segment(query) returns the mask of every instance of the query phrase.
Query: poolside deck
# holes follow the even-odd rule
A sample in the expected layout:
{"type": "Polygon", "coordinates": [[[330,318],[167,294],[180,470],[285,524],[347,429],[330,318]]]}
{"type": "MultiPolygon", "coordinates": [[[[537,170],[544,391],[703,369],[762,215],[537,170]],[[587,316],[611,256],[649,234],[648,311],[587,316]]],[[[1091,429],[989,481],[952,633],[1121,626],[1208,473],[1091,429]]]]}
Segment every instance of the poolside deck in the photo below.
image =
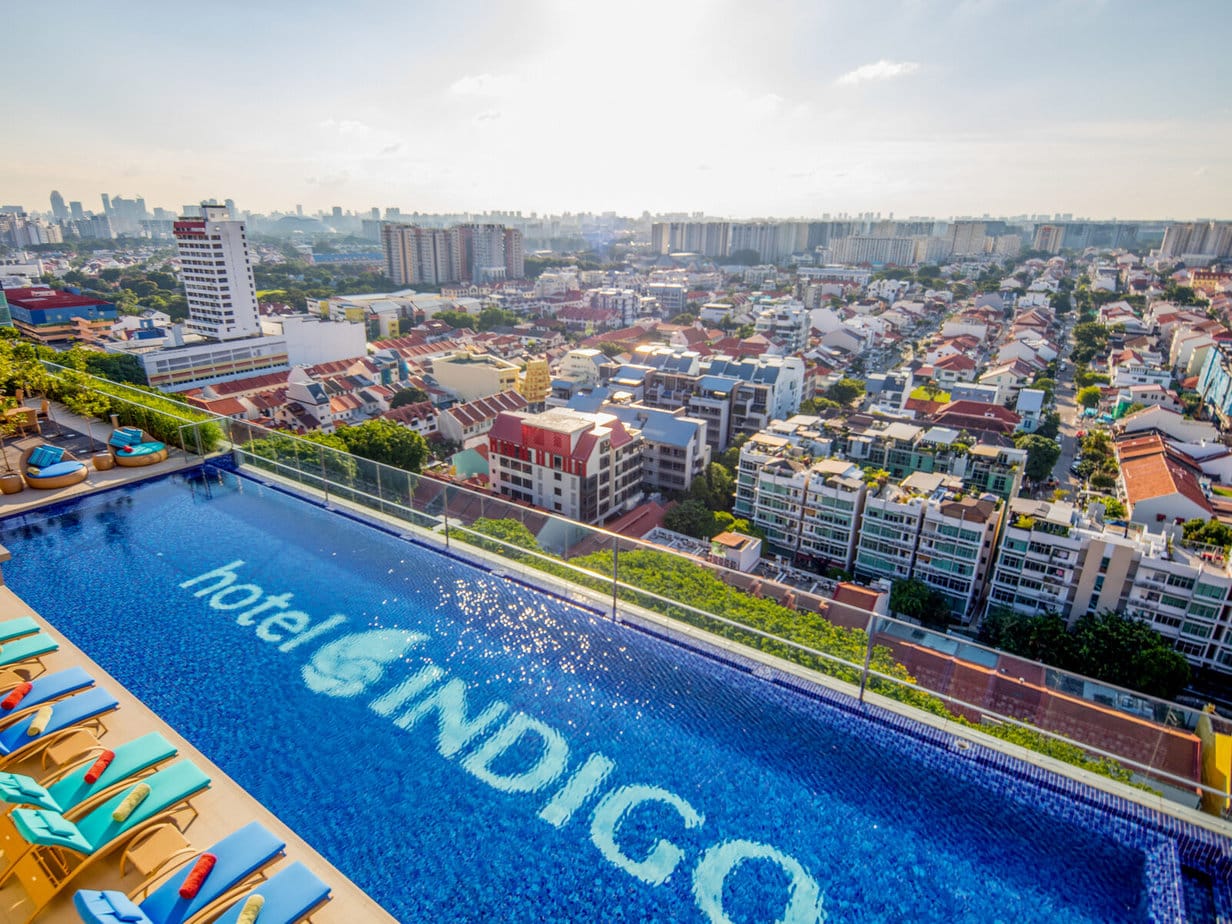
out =
{"type": "MultiPolygon", "coordinates": [[[[287,842],[286,857],[271,872],[290,860],[300,860],[332,887],[332,899],[311,917],[318,924],[348,924],[393,921],[392,917],[240,787],[56,630],[53,614],[37,614],[8,587],[0,586],[0,620],[33,615],[60,644],[60,649],[42,660],[49,671],[79,665],[120,701],[120,708],[107,716],[104,744],[117,744],[157,729],[179,748],[179,756],[193,761],[211,777],[211,787],[193,800],[199,814],[187,828],[186,836],[196,850],[202,851],[247,822],[258,820],[287,842]]],[[[61,501],[69,497],[168,473],[197,463],[195,459],[173,452],[168,461],[145,467],[91,471],[87,481],[58,491],[26,489],[15,495],[0,495],[0,517],[61,501]]],[[[42,912],[38,920],[54,922],[79,920],[71,904],[72,894],[78,888],[134,889],[142,879],[131,870],[120,878],[118,852],[68,883],[62,893],[42,912]]],[[[62,435],[57,436],[56,423],[44,427],[43,437],[34,435],[9,441],[7,449],[12,463],[24,447],[40,439],[67,447],[85,462],[90,456],[78,445],[87,440],[84,421],[57,413],[62,435]]],[[[32,908],[21,887],[12,882],[0,890],[0,924],[26,921],[32,908]]],[[[6,766],[5,770],[39,776],[43,773],[36,758],[6,766]]],[[[94,444],[97,448],[104,425],[95,424],[94,444]]],[[[293,788],[295,780],[285,781],[293,788]]]]}

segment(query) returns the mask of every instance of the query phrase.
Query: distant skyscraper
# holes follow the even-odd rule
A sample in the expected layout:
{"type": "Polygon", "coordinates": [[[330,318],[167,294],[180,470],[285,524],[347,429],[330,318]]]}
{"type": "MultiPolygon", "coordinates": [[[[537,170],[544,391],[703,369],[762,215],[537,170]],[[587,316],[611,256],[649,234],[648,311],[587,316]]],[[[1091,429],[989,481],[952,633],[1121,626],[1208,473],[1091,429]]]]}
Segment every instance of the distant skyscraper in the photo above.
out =
{"type": "Polygon", "coordinates": [[[100,194],[102,203],[103,214],[110,217],[111,213],[111,206],[109,194],[100,194]]]}
{"type": "Polygon", "coordinates": [[[71,219],[75,221],[80,221],[85,219],[84,211],[82,203],[79,201],[70,201],[69,204],[71,219]]]}
{"type": "Polygon", "coordinates": [[[388,275],[398,286],[418,284],[437,285],[459,281],[462,277],[462,243],[459,229],[435,229],[392,223],[381,225],[381,235],[388,275]]]}
{"type": "Polygon", "coordinates": [[[181,263],[184,286],[189,308],[189,328],[199,334],[217,340],[230,340],[261,335],[254,281],[244,223],[227,217],[227,207],[202,204],[200,218],[181,218],[173,226],[181,263]]]}
{"type": "Polygon", "coordinates": [[[67,219],[69,213],[63,197],[59,191],[53,190],[50,195],[51,210],[56,221],[61,222],[67,219]]]}
{"type": "Polygon", "coordinates": [[[233,199],[227,198],[224,203],[227,210],[231,218],[238,219],[239,215],[233,199]]]}
{"type": "Polygon", "coordinates": [[[331,216],[334,219],[339,219],[343,217],[343,209],[339,206],[333,206],[331,216]]]}
{"type": "Polygon", "coordinates": [[[949,228],[947,239],[949,247],[949,255],[983,254],[986,234],[985,222],[960,220],[952,222],[949,228]]]}
{"type": "Polygon", "coordinates": [[[380,210],[377,206],[370,209],[370,214],[369,216],[371,220],[380,220],[380,210]]]}

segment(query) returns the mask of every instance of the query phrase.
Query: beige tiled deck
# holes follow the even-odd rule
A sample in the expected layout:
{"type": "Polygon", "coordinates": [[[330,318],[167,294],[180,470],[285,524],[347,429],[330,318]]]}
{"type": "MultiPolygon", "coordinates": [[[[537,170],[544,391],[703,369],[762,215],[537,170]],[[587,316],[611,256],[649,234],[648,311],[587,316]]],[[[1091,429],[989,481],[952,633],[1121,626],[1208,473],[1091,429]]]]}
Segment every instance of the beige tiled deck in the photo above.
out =
{"type": "MultiPolygon", "coordinates": [[[[80,664],[120,701],[120,708],[107,717],[104,744],[118,744],[153,730],[160,731],[179,748],[179,756],[194,761],[211,777],[211,787],[193,801],[200,814],[188,827],[187,836],[196,850],[203,850],[242,825],[258,819],[287,842],[286,860],[300,860],[332,887],[332,899],[311,918],[319,924],[380,924],[394,919],[227,776],[93,662],[55,629],[54,614],[36,614],[8,587],[0,586],[0,619],[32,614],[61,645],[59,650],[43,659],[48,671],[80,664]]],[[[91,473],[86,482],[65,489],[50,491],[27,489],[16,495],[0,495],[0,517],[74,496],[186,467],[195,461],[175,452],[165,462],[141,468],[119,468],[91,473]]],[[[133,889],[141,879],[131,871],[123,878],[119,878],[118,855],[86,869],[81,876],[71,881],[37,920],[52,922],[78,921],[71,904],[71,893],[78,888],[133,889]]],[[[11,882],[0,891],[0,924],[25,921],[31,908],[20,885],[11,882]]],[[[41,775],[38,761],[25,761],[3,767],[11,771],[41,775]]],[[[22,448],[37,436],[9,442],[8,451],[13,465],[22,448]]],[[[54,425],[42,438],[56,443],[54,425]]],[[[287,779],[286,786],[294,788],[295,780],[287,779]]],[[[96,424],[96,440],[103,429],[96,424]]],[[[66,428],[77,422],[62,421],[66,428]]]]}

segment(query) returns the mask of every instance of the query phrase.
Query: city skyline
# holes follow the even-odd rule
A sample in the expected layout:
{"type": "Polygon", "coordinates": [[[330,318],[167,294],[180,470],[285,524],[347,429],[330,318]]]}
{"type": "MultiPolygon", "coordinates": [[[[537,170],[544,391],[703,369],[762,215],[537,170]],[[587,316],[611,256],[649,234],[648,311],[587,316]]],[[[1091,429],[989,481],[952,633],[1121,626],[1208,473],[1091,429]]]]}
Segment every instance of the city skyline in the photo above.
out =
{"type": "Polygon", "coordinates": [[[1028,7],[992,0],[887,2],[874,15],[851,4],[782,2],[757,16],[731,3],[627,4],[611,9],[544,1],[512,7],[369,3],[345,8],[309,1],[292,17],[224,2],[196,12],[191,28],[144,1],[77,9],[55,22],[27,7],[13,11],[15,73],[40,74],[24,88],[33,101],[0,157],[0,200],[47,212],[51,189],[98,212],[98,194],[143,195],[151,207],[174,208],[214,196],[258,212],[396,207],[420,212],[699,212],[736,219],[870,212],[937,216],[1069,213],[1094,219],[1197,219],[1232,215],[1232,110],[1219,95],[1219,39],[1232,17],[1221,2],[1197,2],[1171,7],[1167,24],[1147,4],[1060,0],[1028,7]],[[1192,69],[1163,66],[1177,60],[1209,63],[1216,79],[1195,81],[1192,69]],[[50,45],[82,49],[40,67],[50,45]]]}

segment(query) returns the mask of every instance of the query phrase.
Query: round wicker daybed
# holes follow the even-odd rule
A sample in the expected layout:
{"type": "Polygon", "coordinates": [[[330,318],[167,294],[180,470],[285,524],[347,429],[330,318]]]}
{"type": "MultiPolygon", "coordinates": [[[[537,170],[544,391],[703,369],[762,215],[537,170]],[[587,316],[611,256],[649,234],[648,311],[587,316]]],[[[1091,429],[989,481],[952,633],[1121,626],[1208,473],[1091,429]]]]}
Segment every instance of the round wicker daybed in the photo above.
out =
{"type": "Polygon", "coordinates": [[[28,447],[21,455],[19,463],[19,471],[29,487],[37,489],[56,489],[71,486],[86,480],[89,474],[88,467],[66,450],[60,450],[61,454],[59,460],[49,465],[32,468],[29,463],[32,455],[46,443],[28,447]]]}
{"type": "Polygon", "coordinates": [[[139,467],[158,463],[168,459],[168,450],[164,443],[154,440],[147,432],[131,427],[124,427],[115,429],[108,444],[117,465],[124,467],[139,467]]]}

